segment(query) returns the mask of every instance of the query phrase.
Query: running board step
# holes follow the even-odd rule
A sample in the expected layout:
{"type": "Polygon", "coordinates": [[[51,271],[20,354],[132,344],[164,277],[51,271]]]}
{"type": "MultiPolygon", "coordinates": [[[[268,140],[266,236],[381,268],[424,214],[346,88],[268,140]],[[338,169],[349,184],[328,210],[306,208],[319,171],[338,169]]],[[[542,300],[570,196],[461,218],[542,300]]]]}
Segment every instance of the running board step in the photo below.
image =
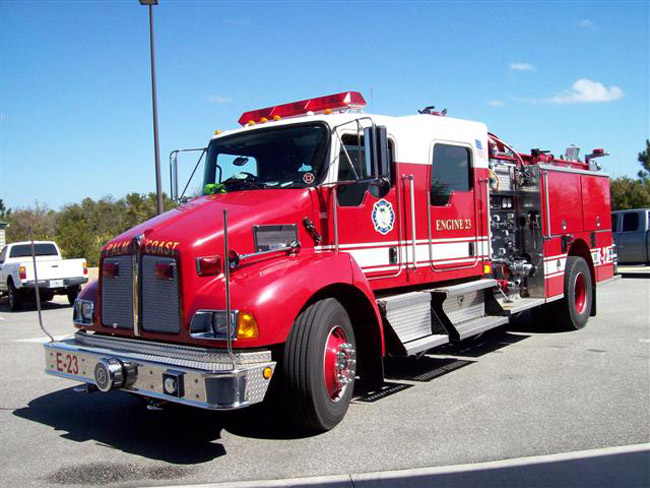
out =
{"type": "Polygon", "coordinates": [[[429,292],[436,294],[442,294],[447,297],[455,296],[484,289],[496,287],[497,285],[497,280],[493,279],[482,279],[456,285],[430,289],[429,292]]]}
{"type": "Polygon", "coordinates": [[[463,340],[470,337],[507,323],[510,319],[505,316],[483,316],[454,326],[459,340],[463,340]]]}
{"type": "Polygon", "coordinates": [[[403,344],[408,356],[412,355],[449,343],[449,336],[446,334],[435,334],[427,336],[403,344]]]}
{"type": "Polygon", "coordinates": [[[523,298],[513,299],[512,301],[508,301],[503,297],[496,297],[496,300],[499,304],[503,310],[503,313],[507,315],[512,315],[535,307],[541,305],[545,303],[545,299],[541,298],[523,298]]]}

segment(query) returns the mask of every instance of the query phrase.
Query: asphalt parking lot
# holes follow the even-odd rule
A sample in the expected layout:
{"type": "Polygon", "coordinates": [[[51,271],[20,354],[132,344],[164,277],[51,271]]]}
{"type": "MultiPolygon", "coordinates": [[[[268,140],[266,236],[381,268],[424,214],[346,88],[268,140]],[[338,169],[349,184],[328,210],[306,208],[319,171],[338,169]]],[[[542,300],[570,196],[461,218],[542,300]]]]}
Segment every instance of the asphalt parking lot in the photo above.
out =
{"type": "MultiPolygon", "coordinates": [[[[329,433],[307,437],[286,425],[283,413],[256,407],[236,412],[220,413],[177,407],[160,412],[148,411],[140,400],[122,392],[84,394],[72,392],[73,383],[43,374],[42,337],[34,308],[11,314],[4,300],[0,306],[0,485],[9,486],[97,485],[150,486],[273,479],[358,473],[465,464],[645,443],[650,439],[650,279],[646,277],[624,278],[599,288],[598,315],[583,330],[569,333],[554,332],[551,324],[537,324],[526,314],[506,329],[495,330],[472,342],[436,350],[417,361],[393,359],[388,366],[389,395],[363,395],[353,402],[343,423],[329,433]]],[[[43,317],[48,328],[57,339],[72,332],[71,309],[64,300],[46,305],[43,317]]]]}

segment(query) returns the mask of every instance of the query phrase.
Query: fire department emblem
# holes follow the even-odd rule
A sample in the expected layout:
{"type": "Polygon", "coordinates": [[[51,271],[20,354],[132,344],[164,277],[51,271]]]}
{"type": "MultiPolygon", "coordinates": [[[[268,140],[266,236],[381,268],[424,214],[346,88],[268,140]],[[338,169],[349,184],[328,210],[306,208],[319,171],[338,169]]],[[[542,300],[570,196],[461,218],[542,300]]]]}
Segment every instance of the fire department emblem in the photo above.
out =
{"type": "Polygon", "coordinates": [[[391,203],[383,199],[376,202],[373,207],[372,218],[375,230],[384,235],[385,235],[393,229],[395,219],[395,215],[391,203]]]}

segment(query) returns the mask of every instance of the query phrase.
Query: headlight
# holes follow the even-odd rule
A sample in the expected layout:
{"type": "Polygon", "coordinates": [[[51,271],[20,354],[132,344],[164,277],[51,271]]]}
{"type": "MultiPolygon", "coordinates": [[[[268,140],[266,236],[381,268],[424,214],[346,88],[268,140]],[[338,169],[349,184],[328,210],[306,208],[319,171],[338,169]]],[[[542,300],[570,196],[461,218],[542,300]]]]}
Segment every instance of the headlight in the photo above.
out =
{"type": "MultiPolygon", "coordinates": [[[[193,338],[219,340],[226,340],[228,327],[226,317],[226,311],[220,310],[198,310],[194,315],[191,322],[190,333],[193,338]]],[[[231,336],[234,340],[236,337],[237,317],[238,311],[231,311],[231,336]]]]}
{"type": "Polygon", "coordinates": [[[73,321],[75,324],[87,326],[88,325],[93,325],[94,306],[93,302],[87,300],[77,299],[74,304],[73,317],[73,321]]]}
{"type": "MultiPolygon", "coordinates": [[[[227,340],[227,335],[228,325],[226,320],[227,316],[226,312],[222,310],[199,310],[194,314],[191,324],[191,337],[199,339],[222,340],[227,340]]],[[[257,339],[260,334],[256,319],[252,313],[241,311],[231,311],[231,336],[232,340],[243,339],[257,339]]]]}

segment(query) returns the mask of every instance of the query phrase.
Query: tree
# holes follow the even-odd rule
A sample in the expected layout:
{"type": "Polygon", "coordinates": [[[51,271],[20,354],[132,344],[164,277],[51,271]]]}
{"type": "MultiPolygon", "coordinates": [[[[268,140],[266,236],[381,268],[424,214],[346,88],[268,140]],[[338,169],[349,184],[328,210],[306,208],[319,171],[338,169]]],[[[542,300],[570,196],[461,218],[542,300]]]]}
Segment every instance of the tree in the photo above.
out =
{"type": "Polygon", "coordinates": [[[612,210],[621,210],[633,208],[643,208],[650,207],[650,179],[633,179],[629,177],[613,178],[610,183],[611,199],[612,210]]]}
{"type": "Polygon", "coordinates": [[[638,179],[633,179],[629,177],[613,178],[610,183],[611,201],[612,210],[622,210],[634,208],[645,208],[650,207],[650,140],[646,140],[646,149],[638,154],[638,160],[643,168],[637,173],[638,179]]]}
{"type": "Polygon", "coordinates": [[[8,227],[7,228],[7,242],[25,241],[29,239],[29,228],[32,227],[34,239],[43,240],[49,240],[54,239],[56,218],[56,212],[47,207],[36,204],[35,208],[27,208],[13,209],[7,216],[8,227]]]}
{"type": "Polygon", "coordinates": [[[638,160],[641,164],[642,168],[638,173],[639,178],[646,181],[650,179],[650,140],[646,139],[646,149],[638,154],[638,160]]]}
{"type": "Polygon", "coordinates": [[[0,222],[7,222],[7,221],[11,214],[11,209],[7,209],[5,205],[3,200],[0,197],[0,222]]]}

